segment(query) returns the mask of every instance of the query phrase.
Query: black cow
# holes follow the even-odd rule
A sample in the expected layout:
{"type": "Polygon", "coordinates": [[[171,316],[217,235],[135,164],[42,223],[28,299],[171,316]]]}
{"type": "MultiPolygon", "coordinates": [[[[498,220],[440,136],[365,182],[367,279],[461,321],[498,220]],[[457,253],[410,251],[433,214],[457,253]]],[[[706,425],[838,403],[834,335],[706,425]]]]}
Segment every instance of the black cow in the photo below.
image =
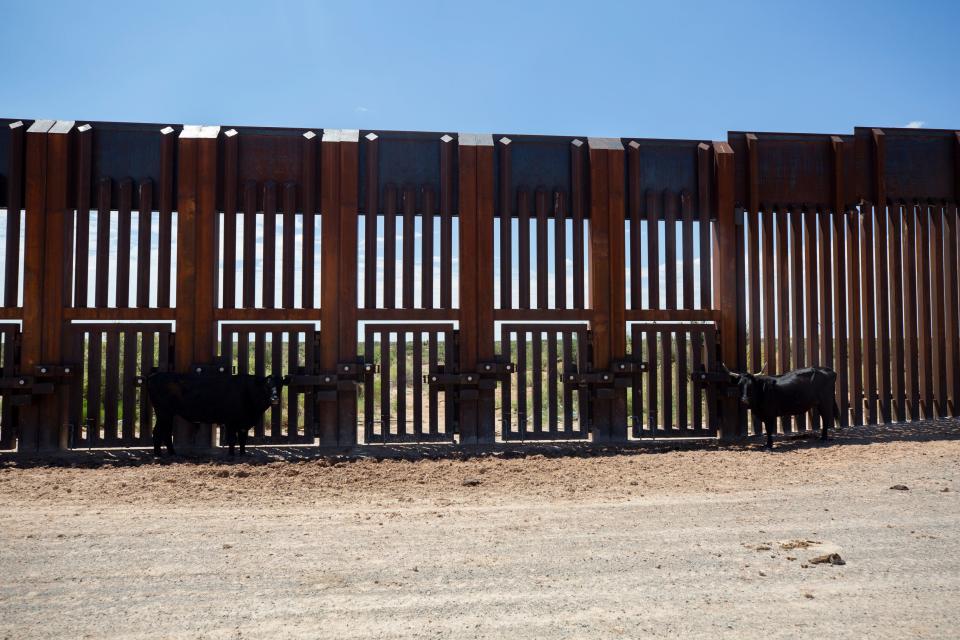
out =
{"type": "Polygon", "coordinates": [[[794,370],[778,376],[731,372],[724,366],[732,381],[739,387],[740,403],[748,408],[764,422],[767,438],[766,446],[772,449],[772,436],[776,428],[777,417],[801,415],[812,409],[817,409],[821,418],[821,439],[827,439],[828,426],[832,426],[839,413],[835,397],[836,371],[826,367],[812,367],[794,370]]]}
{"type": "Polygon", "coordinates": [[[190,373],[186,374],[161,372],[150,375],[146,381],[147,390],[156,415],[156,422],[153,432],[154,455],[160,455],[162,446],[165,442],[170,455],[174,454],[172,427],[174,417],[178,416],[189,422],[218,424],[227,430],[230,456],[234,454],[235,442],[239,440],[240,454],[244,456],[247,431],[256,424],[270,404],[278,404],[280,389],[289,379],[274,375],[265,377],[248,375],[200,374],[190,373]]]}

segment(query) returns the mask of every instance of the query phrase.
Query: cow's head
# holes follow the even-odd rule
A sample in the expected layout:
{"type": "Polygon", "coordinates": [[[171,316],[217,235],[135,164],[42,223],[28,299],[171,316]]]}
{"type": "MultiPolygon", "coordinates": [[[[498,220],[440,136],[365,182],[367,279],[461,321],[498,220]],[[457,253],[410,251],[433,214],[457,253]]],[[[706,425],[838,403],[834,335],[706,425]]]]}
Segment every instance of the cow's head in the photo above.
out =
{"type": "Polygon", "coordinates": [[[763,390],[763,381],[758,379],[765,369],[765,364],[762,370],[756,373],[739,373],[730,371],[725,365],[721,365],[730,377],[731,383],[737,386],[739,391],[739,400],[742,405],[751,409],[755,409],[759,406],[760,400],[763,390]]]}
{"type": "Polygon", "coordinates": [[[278,375],[270,375],[265,378],[265,389],[272,405],[278,405],[280,401],[280,391],[283,384],[283,378],[278,375]]]}

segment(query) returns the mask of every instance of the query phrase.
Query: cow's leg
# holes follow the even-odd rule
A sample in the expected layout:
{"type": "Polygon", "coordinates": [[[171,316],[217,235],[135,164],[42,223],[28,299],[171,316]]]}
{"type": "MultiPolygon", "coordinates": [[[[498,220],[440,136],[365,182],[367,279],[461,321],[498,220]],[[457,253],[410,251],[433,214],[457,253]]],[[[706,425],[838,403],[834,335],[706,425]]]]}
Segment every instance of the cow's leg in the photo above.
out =
{"type": "Polygon", "coordinates": [[[160,432],[160,425],[161,419],[160,414],[157,413],[154,424],[152,434],[154,453],[155,456],[160,456],[162,443],[160,432]]]}
{"type": "Polygon", "coordinates": [[[152,437],[153,435],[154,456],[160,456],[163,444],[166,442],[166,435],[171,429],[173,418],[169,415],[157,412],[152,437]]]}
{"type": "Polygon", "coordinates": [[[766,434],[766,442],[765,446],[768,450],[773,448],[773,434],[776,428],[776,418],[766,418],[764,422],[766,434]]]}
{"type": "Polygon", "coordinates": [[[237,430],[235,425],[229,424],[224,426],[227,436],[227,440],[229,448],[229,456],[232,457],[235,455],[235,445],[237,438],[237,430]]]}
{"type": "Polygon", "coordinates": [[[834,411],[834,401],[832,397],[828,400],[820,404],[821,430],[821,440],[828,440],[828,427],[833,425],[835,420],[834,411]]]}
{"type": "Polygon", "coordinates": [[[169,419],[165,426],[164,433],[168,454],[172,456],[177,454],[176,453],[174,448],[172,430],[173,432],[173,418],[169,419]]]}
{"type": "Polygon", "coordinates": [[[248,427],[240,427],[238,430],[238,436],[240,452],[241,457],[245,455],[245,448],[248,432],[248,427]]]}

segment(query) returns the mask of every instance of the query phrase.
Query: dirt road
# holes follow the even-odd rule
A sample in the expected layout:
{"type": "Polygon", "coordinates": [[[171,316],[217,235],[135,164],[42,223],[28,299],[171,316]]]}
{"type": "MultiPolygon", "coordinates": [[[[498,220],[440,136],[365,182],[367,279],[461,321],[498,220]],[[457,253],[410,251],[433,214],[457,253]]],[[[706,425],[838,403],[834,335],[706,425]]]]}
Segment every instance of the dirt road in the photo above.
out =
{"type": "Polygon", "coordinates": [[[791,441],[772,453],[752,448],[623,453],[599,457],[489,457],[464,460],[270,462],[263,453],[253,463],[114,464],[95,468],[39,467],[0,457],[0,637],[7,638],[289,638],[633,638],[637,637],[822,638],[955,638],[960,636],[960,423],[941,422],[924,427],[848,430],[827,445],[791,441]],[[836,552],[846,564],[811,564],[812,558],[836,552]]]}

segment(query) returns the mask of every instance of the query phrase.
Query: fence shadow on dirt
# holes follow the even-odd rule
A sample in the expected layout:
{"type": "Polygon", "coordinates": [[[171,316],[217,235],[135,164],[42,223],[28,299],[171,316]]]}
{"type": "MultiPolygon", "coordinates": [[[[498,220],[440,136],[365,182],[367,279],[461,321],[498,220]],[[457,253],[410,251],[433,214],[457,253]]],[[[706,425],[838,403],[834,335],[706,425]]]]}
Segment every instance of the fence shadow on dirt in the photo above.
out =
{"type": "MultiPolygon", "coordinates": [[[[229,457],[225,449],[202,453],[154,457],[151,449],[67,451],[52,457],[12,453],[0,453],[0,467],[62,467],[99,468],[181,464],[250,465],[263,465],[281,462],[291,463],[324,460],[334,463],[372,459],[439,460],[460,460],[477,457],[522,458],[536,455],[548,457],[599,457],[645,455],[672,451],[747,450],[763,451],[763,437],[759,436],[732,444],[722,444],[713,439],[640,440],[616,445],[565,442],[551,443],[512,443],[480,447],[420,444],[359,446],[347,454],[311,446],[273,446],[249,447],[245,456],[229,457]]],[[[829,440],[823,441],[814,433],[777,437],[771,455],[797,450],[826,448],[894,442],[918,442],[960,440],[960,419],[940,419],[928,421],[861,426],[831,430],[829,440]]]]}

